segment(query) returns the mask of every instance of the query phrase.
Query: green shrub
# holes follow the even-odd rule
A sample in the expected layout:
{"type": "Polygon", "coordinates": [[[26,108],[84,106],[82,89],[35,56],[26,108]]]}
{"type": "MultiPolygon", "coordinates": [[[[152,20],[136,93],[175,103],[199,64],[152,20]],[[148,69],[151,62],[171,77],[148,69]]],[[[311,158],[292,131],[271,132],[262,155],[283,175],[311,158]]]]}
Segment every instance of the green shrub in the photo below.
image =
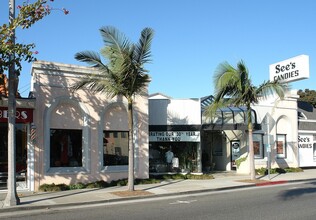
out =
{"type": "Polygon", "coordinates": [[[105,188],[110,186],[110,184],[109,183],[104,181],[105,180],[99,180],[101,181],[97,181],[93,184],[95,184],[96,188],[105,188]]]}
{"type": "Polygon", "coordinates": [[[53,183],[51,184],[44,184],[39,187],[39,191],[44,192],[55,192],[68,190],[71,188],[65,184],[60,184],[56,185],[53,183]]]}
{"type": "Polygon", "coordinates": [[[213,179],[215,178],[211,175],[205,174],[199,175],[187,174],[187,179],[193,179],[204,180],[209,179],[213,179]]]}
{"type": "Polygon", "coordinates": [[[126,179],[119,179],[121,180],[113,181],[111,182],[116,182],[116,184],[114,185],[119,186],[126,186],[128,182],[128,180],[126,179]]]}
{"type": "Polygon", "coordinates": [[[53,184],[42,184],[44,185],[40,185],[39,190],[39,191],[44,192],[50,191],[51,187],[53,184]]]}
{"type": "Polygon", "coordinates": [[[161,181],[161,180],[153,178],[148,178],[150,179],[136,179],[135,184],[149,184],[160,183],[161,181]]]}
{"type": "Polygon", "coordinates": [[[72,189],[82,189],[86,188],[86,185],[80,182],[78,183],[69,185],[69,188],[72,189]]]}
{"type": "Polygon", "coordinates": [[[186,175],[180,174],[169,174],[171,175],[167,174],[169,175],[163,175],[162,178],[164,180],[172,179],[173,180],[186,179],[186,175]]]}
{"type": "Polygon", "coordinates": [[[299,167],[292,167],[290,168],[285,168],[285,171],[288,172],[303,172],[303,169],[299,167]]]}
{"type": "MultiPolygon", "coordinates": [[[[270,170],[270,174],[278,174],[276,173],[280,174],[290,172],[303,172],[303,169],[302,169],[298,167],[290,167],[286,168],[271,168],[270,170]]],[[[268,169],[267,169],[263,167],[262,168],[256,169],[256,173],[259,175],[268,175],[268,169]]]]}

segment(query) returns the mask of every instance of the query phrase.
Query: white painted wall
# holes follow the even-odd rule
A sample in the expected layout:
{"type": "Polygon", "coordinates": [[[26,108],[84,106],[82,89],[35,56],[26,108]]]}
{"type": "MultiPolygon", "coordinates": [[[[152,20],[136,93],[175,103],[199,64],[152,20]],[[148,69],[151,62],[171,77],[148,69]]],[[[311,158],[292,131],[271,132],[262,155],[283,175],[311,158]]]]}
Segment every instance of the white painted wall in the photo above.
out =
{"type": "Polygon", "coordinates": [[[152,125],[200,125],[201,121],[200,100],[198,99],[171,99],[165,96],[159,95],[159,99],[156,97],[149,97],[149,124],[152,125]]]}

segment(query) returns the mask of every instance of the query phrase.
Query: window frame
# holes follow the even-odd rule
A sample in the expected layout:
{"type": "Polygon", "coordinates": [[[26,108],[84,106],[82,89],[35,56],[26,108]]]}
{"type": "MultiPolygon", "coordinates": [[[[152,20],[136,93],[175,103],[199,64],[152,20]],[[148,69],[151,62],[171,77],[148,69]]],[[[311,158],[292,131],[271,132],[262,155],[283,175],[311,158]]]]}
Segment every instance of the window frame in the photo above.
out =
{"type": "MultiPolygon", "coordinates": [[[[66,168],[77,167],[82,167],[83,165],[83,152],[82,133],[82,129],[67,129],[55,128],[51,128],[50,131],[50,167],[53,168],[57,168],[62,167],[66,168]],[[53,144],[56,146],[52,146],[53,142],[52,137],[52,133],[54,130],[57,135],[67,135],[67,139],[68,145],[70,140],[71,147],[71,153],[72,155],[76,151],[73,146],[78,146],[71,140],[73,139],[77,139],[73,137],[70,137],[71,133],[74,133],[79,132],[75,135],[79,135],[80,132],[81,140],[82,141],[79,141],[81,144],[79,151],[81,155],[81,158],[78,158],[78,160],[75,160],[79,163],[78,164],[77,166],[73,165],[72,166],[68,165],[69,166],[63,166],[62,164],[62,160],[61,155],[59,161],[58,160],[52,161],[52,151],[58,151],[59,149],[56,148],[60,147],[61,147],[59,144],[61,140],[58,140],[58,142],[53,144]],[[60,163],[60,166],[56,165],[57,166],[52,166],[52,162],[55,163],[59,162],[60,163]],[[52,149],[55,147],[56,149],[52,149]]],[[[67,150],[67,160],[69,160],[69,164],[71,164],[71,158],[69,157],[74,157],[72,156],[74,155],[70,156],[68,151],[70,148],[68,149],[67,150]]],[[[62,155],[62,150],[60,150],[60,155],[61,153],[62,155]]],[[[75,161],[73,160],[72,163],[74,164],[75,161]]],[[[58,137],[55,138],[58,139],[58,137]]]]}
{"type": "Polygon", "coordinates": [[[55,98],[55,102],[51,103],[51,105],[44,110],[44,173],[49,175],[53,175],[57,173],[62,174],[73,174],[81,172],[82,173],[88,173],[91,171],[90,158],[91,157],[89,148],[90,138],[91,140],[90,133],[90,124],[88,119],[89,117],[89,112],[86,106],[82,103],[72,99],[68,97],[61,97],[55,98]],[[52,113],[57,106],[65,103],[72,105],[79,108],[81,112],[82,118],[83,123],[81,127],[80,127],[74,129],[82,129],[82,152],[83,158],[82,163],[82,167],[50,167],[50,129],[61,129],[61,127],[51,127],[50,120],[51,122],[51,117],[52,113]]]}
{"type": "Polygon", "coordinates": [[[275,148],[276,146],[276,155],[277,159],[283,159],[287,158],[287,143],[286,134],[277,134],[276,137],[275,148]],[[281,147],[278,145],[282,143],[280,142],[284,143],[282,145],[283,153],[278,153],[279,149],[277,148],[281,147]]]}
{"type": "Polygon", "coordinates": [[[257,159],[263,159],[264,157],[264,149],[263,138],[263,134],[253,134],[253,142],[254,154],[254,158],[257,159]],[[259,142],[259,154],[256,154],[255,149],[255,142],[259,142]],[[259,137],[257,138],[254,137],[259,137]]]}
{"type": "MultiPolygon", "coordinates": [[[[102,143],[103,149],[102,153],[103,152],[101,160],[102,160],[103,167],[124,167],[128,166],[128,161],[129,139],[129,132],[125,130],[104,130],[102,131],[103,135],[103,139],[102,143]],[[117,139],[127,139],[126,142],[127,146],[121,147],[121,153],[123,147],[125,148],[126,147],[126,149],[123,149],[126,151],[126,155],[127,159],[126,164],[106,164],[105,157],[107,155],[105,152],[106,151],[106,147],[105,142],[106,138],[111,138],[111,136],[114,140],[117,139]],[[111,135],[112,132],[112,137],[111,135]],[[125,135],[122,135],[123,134],[125,135]]],[[[114,152],[116,155],[117,149],[116,151],[117,147],[118,146],[114,145],[114,152]]],[[[108,155],[112,155],[110,154],[108,154],[108,155]]],[[[120,157],[122,157],[121,155],[120,157]]]]}

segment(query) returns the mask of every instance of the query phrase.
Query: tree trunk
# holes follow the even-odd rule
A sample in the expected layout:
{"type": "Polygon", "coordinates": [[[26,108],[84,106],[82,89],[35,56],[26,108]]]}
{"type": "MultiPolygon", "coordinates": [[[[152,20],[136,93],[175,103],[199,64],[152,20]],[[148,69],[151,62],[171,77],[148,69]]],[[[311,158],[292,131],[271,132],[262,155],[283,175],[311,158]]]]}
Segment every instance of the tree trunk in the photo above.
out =
{"type": "Polygon", "coordinates": [[[255,180],[255,169],[254,156],[253,139],[253,130],[252,121],[251,110],[250,105],[247,105],[247,112],[248,128],[248,132],[249,138],[248,136],[249,154],[249,160],[250,178],[251,180],[255,180]]]}
{"type": "Polygon", "coordinates": [[[128,190],[130,191],[134,191],[134,152],[133,129],[133,100],[132,98],[128,98],[128,118],[129,136],[129,155],[128,174],[128,190]]]}

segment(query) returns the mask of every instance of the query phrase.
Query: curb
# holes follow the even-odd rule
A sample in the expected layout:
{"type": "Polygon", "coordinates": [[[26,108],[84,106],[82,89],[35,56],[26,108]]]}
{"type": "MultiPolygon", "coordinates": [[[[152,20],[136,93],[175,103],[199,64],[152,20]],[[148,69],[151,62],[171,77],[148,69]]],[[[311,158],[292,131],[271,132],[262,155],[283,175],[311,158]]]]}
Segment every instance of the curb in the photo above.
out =
{"type": "Polygon", "coordinates": [[[41,205],[33,205],[35,206],[30,205],[30,202],[26,202],[16,206],[10,207],[0,207],[0,213],[6,213],[16,211],[20,211],[41,210],[39,209],[47,210],[55,208],[64,207],[68,207],[82,205],[87,205],[100,204],[102,203],[107,204],[116,202],[129,201],[145,199],[156,198],[160,198],[165,197],[187,195],[206,192],[210,192],[223,191],[237,189],[249,188],[256,187],[272,185],[276,185],[290,183],[310,181],[316,181],[316,177],[311,179],[289,180],[272,181],[263,183],[253,183],[245,185],[236,186],[222,187],[224,188],[206,189],[188,191],[160,194],[148,195],[142,196],[128,197],[108,199],[86,202],[79,202],[81,203],[76,202],[63,204],[41,205]]]}
{"type": "Polygon", "coordinates": [[[262,186],[275,185],[288,183],[288,181],[283,180],[285,181],[280,180],[282,181],[275,181],[267,182],[254,184],[257,186],[262,186]]]}
{"type": "Polygon", "coordinates": [[[116,202],[129,201],[145,199],[158,198],[177,196],[194,194],[197,193],[202,193],[219,191],[223,191],[237,189],[254,187],[257,185],[253,184],[247,184],[249,185],[232,186],[220,188],[210,189],[206,189],[187,191],[161,194],[157,194],[141,196],[126,197],[109,199],[100,200],[96,201],[84,202],[77,203],[79,202],[67,203],[63,204],[41,205],[27,205],[31,202],[28,202],[22,203],[16,206],[10,207],[0,207],[0,214],[2,213],[6,213],[16,211],[21,211],[42,210],[40,209],[46,210],[63,207],[68,207],[82,205],[89,205],[100,204],[102,203],[107,204],[116,202]]]}

